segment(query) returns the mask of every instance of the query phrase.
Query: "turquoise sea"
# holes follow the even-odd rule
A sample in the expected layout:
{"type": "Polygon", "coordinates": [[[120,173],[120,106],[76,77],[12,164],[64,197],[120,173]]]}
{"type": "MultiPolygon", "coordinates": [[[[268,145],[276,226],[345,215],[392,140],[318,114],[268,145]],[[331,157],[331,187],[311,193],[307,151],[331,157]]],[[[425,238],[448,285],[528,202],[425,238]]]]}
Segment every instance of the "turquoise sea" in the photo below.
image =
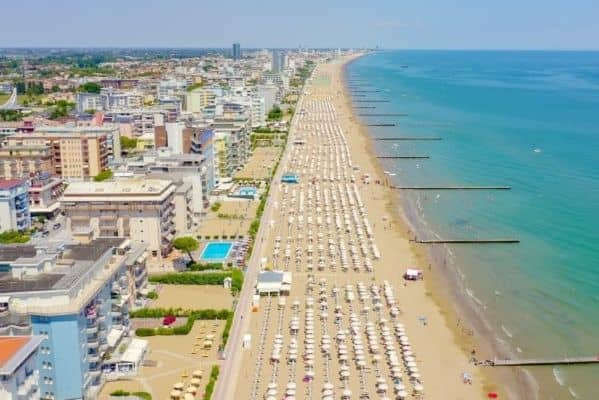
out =
{"type": "MultiPolygon", "coordinates": [[[[462,280],[466,294],[486,318],[496,336],[492,340],[506,345],[515,357],[599,356],[599,52],[394,51],[373,53],[347,66],[347,81],[362,81],[360,90],[380,90],[376,93],[361,93],[353,100],[390,99],[389,103],[355,103],[356,107],[376,105],[376,109],[359,109],[363,113],[407,113],[400,117],[360,117],[366,123],[399,122],[397,127],[369,128],[372,136],[441,136],[441,141],[375,142],[375,150],[382,155],[430,155],[426,160],[384,160],[384,169],[397,174],[392,178],[397,185],[509,185],[513,189],[505,191],[417,191],[403,192],[409,218],[420,238],[518,238],[522,243],[495,245],[451,245],[442,249],[447,263],[462,280]]],[[[591,366],[539,367],[528,368],[539,384],[543,399],[599,399],[598,364],[591,366]]]]}

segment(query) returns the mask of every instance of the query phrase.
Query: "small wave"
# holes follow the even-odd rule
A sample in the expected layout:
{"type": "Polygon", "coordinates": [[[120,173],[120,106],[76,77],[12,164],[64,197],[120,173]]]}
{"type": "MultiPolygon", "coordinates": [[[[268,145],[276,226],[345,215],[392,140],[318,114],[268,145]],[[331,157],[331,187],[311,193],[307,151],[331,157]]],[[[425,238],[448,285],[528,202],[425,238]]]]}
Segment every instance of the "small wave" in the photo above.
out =
{"type": "Polygon", "coordinates": [[[516,347],[516,351],[519,353],[522,353],[522,349],[520,347],[516,347]]]}
{"type": "Polygon", "coordinates": [[[504,333],[510,338],[513,338],[513,334],[503,325],[501,325],[501,328],[504,333]]]}
{"type": "Polygon", "coordinates": [[[565,382],[565,378],[564,378],[562,370],[558,367],[554,367],[552,371],[553,371],[553,374],[556,381],[560,386],[564,386],[565,382]]]}
{"type": "Polygon", "coordinates": [[[479,299],[475,296],[471,289],[467,288],[466,291],[467,295],[473,299],[473,301],[479,305],[484,307],[484,303],[479,299]]]}
{"type": "Polygon", "coordinates": [[[576,393],[572,387],[568,387],[568,390],[570,394],[573,398],[578,399],[579,397],[577,393],[576,393]]]}

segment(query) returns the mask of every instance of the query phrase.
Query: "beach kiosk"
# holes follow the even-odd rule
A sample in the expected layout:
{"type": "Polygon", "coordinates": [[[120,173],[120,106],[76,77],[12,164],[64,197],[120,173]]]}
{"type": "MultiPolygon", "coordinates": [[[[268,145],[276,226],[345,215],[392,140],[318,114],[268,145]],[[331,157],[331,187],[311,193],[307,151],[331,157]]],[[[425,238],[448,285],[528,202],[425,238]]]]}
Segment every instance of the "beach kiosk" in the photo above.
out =
{"type": "Polygon", "coordinates": [[[242,339],[242,348],[246,349],[251,347],[251,334],[245,333],[242,339]]]}
{"type": "Polygon", "coordinates": [[[299,178],[297,174],[292,172],[288,172],[282,175],[281,181],[282,183],[295,184],[299,183],[299,178]]]}
{"type": "Polygon", "coordinates": [[[421,280],[423,279],[423,274],[422,270],[418,269],[408,268],[404,274],[404,279],[412,281],[421,280]]]}

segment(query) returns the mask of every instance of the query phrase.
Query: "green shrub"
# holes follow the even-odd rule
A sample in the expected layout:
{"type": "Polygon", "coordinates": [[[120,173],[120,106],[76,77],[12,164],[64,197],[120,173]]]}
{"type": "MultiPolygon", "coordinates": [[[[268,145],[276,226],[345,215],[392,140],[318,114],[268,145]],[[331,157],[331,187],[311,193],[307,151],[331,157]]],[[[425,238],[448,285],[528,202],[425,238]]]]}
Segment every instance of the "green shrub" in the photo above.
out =
{"type": "Polygon", "coordinates": [[[139,328],[135,330],[135,334],[140,337],[145,337],[152,336],[156,335],[156,330],[153,328],[139,328]]]}
{"type": "Polygon", "coordinates": [[[119,389],[110,393],[111,396],[129,396],[131,393],[127,391],[120,389],[119,389]]]}
{"type": "Polygon", "coordinates": [[[210,377],[209,381],[207,385],[204,393],[203,400],[210,400],[212,396],[214,389],[214,387],[219,375],[219,367],[216,365],[214,365],[211,370],[210,377]]]}
{"type": "Polygon", "coordinates": [[[175,327],[139,328],[135,331],[136,335],[142,337],[160,335],[160,336],[181,335],[187,335],[191,330],[196,320],[227,320],[223,333],[223,340],[225,344],[232,324],[233,312],[225,309],[218,310],[212,309],[190,310],[184,310],[180,308],[174,309],[156,308],[154,309],[142,309],[134,311],[130,313],[130,318],[162,318],[169,315],[174,315],[178,317],[187,317],[187,322],[183,325],[175,327]]]}
{"type": "Polygon", "coordinates": [[[219,202],[215,202],[211,207],[211,211],[216,212],[221,208],[222,204],[219,202]]]}
{"type": "Polygon", "coordinates": [[[150,276],[149,281],[153,283],[189,285],[223,285],[225,277],[231,276],[231,272],[215,272],[203,273],[183,272],[181,273],[169,273],[158,275],[150,276]]]}
{"type": "Polygon", "coordinates": [[[107,169],[102,171],[92,179],[96,182],[99,182],[107,180],[113,177],[113,173],[112,171],[107,169]]]}
{"type": "Polygon", "coordinates": [[[158,293],[156,291],[152,291],[148,293],[147,298],[154,300],[158,298],[158,293]]]}
{"type": "Polygon", "coordinates": [[[225,267],[223,267],[223,263],[191,263],[187,268],[191,271],[196,271],[215,270],[221,270],[225,267]]]}
{"type": "Polygon", "coordinates": [[[8,230],[0,233],[0,243],[5,244],[11,244],[26,243],[30,240],[30,236],[24,233],[14,230],[8,230]]]}

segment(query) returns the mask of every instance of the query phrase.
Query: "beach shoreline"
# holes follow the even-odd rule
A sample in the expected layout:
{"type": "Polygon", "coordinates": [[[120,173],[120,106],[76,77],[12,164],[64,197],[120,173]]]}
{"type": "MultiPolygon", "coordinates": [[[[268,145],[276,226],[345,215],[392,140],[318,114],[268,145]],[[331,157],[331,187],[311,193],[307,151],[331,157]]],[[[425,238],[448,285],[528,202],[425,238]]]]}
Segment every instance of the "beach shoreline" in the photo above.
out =
{"type": "MultiPolygon", "coordinates": [[[[482,313],[481,309],[477,308],[472,299],[467,296],[463,282],[459,278],[459,273],[454,264],[446,262],[447,247],[425,248],[412,242],[410,250],[418,261],[418,265],[425,270],[425,283],[424,288],[442,315],[453,336],[456,345],[465,356],[470,357],[472,349],[476,349],[475,357],[479,360],[491,359],[495,357],[514,357],[513,352],[504,344],[500,343],[482,313]]],[[[490,391],[498,392],[502,398],[518,399],[523,398],[538,399],[538,386],[533,377],[524,369],[503,369],[478,367],[477,370],[482,378],[485,392],[490,391]]],[[[385,183],[383,166],[377,158],[368,128],[360,123],[359,119],[353,109],[352,98],[347,86],[348,67],[355,61],[370,53],[362,53],[345,60],[341,66],[342,92],[346,108],[351,115],[350,119],[366,143],[364,150],[374,168],[370,175],[385,183]]],[[[417,233],[412,220],[419,217],[414,206],[410,204],[397,193],[387,189],[385,195],[389,203],[388,212],[396,216],[395,231],[407,241],[417,233]]]]}

